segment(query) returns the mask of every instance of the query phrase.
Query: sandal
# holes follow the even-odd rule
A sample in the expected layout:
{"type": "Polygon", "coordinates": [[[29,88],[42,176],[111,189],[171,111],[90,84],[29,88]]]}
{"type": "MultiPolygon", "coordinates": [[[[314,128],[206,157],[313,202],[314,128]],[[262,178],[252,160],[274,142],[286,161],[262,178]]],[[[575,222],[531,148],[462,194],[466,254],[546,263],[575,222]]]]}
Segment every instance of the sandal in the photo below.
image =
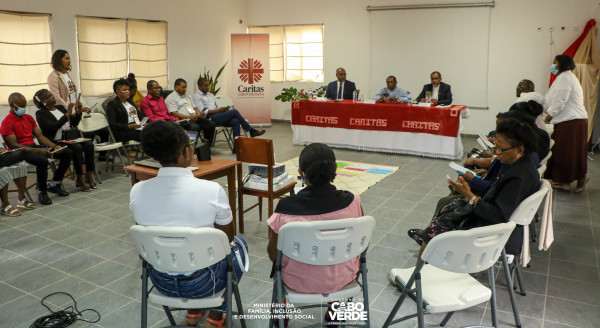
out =
{"type": "Polygon", "coordinates": [[[22,200],[18,200],[17,203],[17,208],[21,208],[27,210],[32,210],[36,208],[35,204],[30,202],[26,199],[22,200]]]}
{"type": "Polygon", "coordinates": [[[205,322],[211,323],[212,324],[216,326],[218,327],[216,328],[222,328],[222,327],[225,323],[226,316],[227,315],[223,314],[221,320],[218,320],[212,319],[209,317],[206,318],[205,322]]]}
{"type": "Polygon", "coordinates": [[[93,189],[97,189],[97,186],[95,182],[92,174],[90,174],[86,173],[85,180],[85,181],[90,188],[93,189]]]}
{"type": "Polygon", "coordinates": [[[187,320],[186,325],[189,326],[197,326],[197,325],[200,321],[200,319],[204,316],[206,312],[205,310],[201,310],[196,313],[190,313],[190,311],[195,311],[193,310],[188,310],[187,313],[187,320]]]}
{"type": "Polygon", "coordinates": [[[12,205],[8,205],[4,208],[2,208],[1,214],[4,215],[11,217],[21,216],[21,212],[17,209],[12,206],[12,205]]]}
{"type": "Polygon", "coordinates": [[[422,245],[424,241],[419,233],[420,229],[409,229],[407,232],[408,236],[414,240],[416,241],[419,246],[423,246],[422,245]]]}

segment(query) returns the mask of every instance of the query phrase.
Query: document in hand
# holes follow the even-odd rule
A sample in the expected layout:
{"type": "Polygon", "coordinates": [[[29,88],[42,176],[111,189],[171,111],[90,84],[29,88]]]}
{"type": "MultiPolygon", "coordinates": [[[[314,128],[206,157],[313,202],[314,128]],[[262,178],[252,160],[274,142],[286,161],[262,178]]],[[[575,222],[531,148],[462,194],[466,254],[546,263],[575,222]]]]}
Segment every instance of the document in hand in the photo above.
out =
{"type": "Polygon", "coordinates": [[[478,139],[478,143],[481,139],[480,145],[483,142],[485,148],[487,145],[487,148],[493,148],[495,147],[494,144],[489,141],[484,135],[480,134],[478,139]]]}
{"type": "Polygon", "coordinates": [[[475,172],[457,164],[453,162],[450,162],[449,165],[454,171],[455,169],[457,173],[462,174],[469,172],[470,173],[474,176],[477,177],[479,177],[475,172]]]}

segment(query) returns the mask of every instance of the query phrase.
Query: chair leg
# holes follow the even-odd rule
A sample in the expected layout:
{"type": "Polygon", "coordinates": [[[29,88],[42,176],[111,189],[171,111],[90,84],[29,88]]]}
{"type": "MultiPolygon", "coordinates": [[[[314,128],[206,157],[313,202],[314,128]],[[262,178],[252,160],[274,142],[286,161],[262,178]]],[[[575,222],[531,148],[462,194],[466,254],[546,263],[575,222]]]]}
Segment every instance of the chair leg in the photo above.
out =
{"type": "MultiPolygon", "coordinates": [[[[282,305],[284,304],[283,299],[283,285],[282,283],[281,272],[279,271],[276,272],[277,292],[277,304],[281,304],[282,305]]],[[[285,327],[284,320],[284,311],[278,311],[280,312],[278,315],[279,319],[279,327],[285,327]]],[[[278,307],[277,310],[279,310],[283,309],[283,307],[278,307]]]]}
{"type": "Polygon", "coordinates": [[[366,327],[371,327],[370,322],[369,300],[368,293],[367,267],[365,258],[361,258],[360,268],[361,272],[363,288],[363,292],[364,308],[367,314],[367,318],[366,327]]]}
{"type": "Polygon", "coordinates": [[[171,311],[168,306],[163,306],[163,309],[168,318],[170,323],[172,326],[176,326],[176,323],[172,315],[171,311]]]}
{"type": "Polygon", "coordinates": [[[492,294],[490,299],[491,309],[492,323],[493,327],[498,328],[497,315],[496,294],[495,282],[494,273],[494,268],[492,265],[488,270],[488,274],[490,287],[492,294]]]}
{"type": "Polygon", "coordinates": [[[226,327],[228,328],[232,328],[232,272],[228,270],[227,275],[227,280],[226,303],[227,301],[226,308],[226,327]]]}
{"type": "Polygon", "coordinates": [[[29,202],[33,203],[33,199],[29,192],[29,191],[26,187],[25,192],[26,198],[27,198],[29,202]]]}
{"type": "MultiPolygon", "coordinates": [[[[236,282],[232,284],[234,296],[235,296],[238,314],[240,316],[244,314],[243,309],[243,307],[237,282],[236,282]]],[[[242,328],[246,328],[246,324],[245,319],[241,318],[240,321],[242,328]]]]}
{"type": "Polygon", "coordinates": [[[513,279],[513,281],[516,274],[518,285],[519,285],[520,293],[522,296],[526,296],[526,292],[522,281],[521,278],[521,272],[519,266],[519,264],[517,263],[514,268],[515,274],[512,274],[513,279]]]}
{"type": "Polygon", "coordinates": [[[416,282],[417,305],[418,317],[418,327],[421,328],[425,328],[424,319],[424,315],[423,302],[421,284],[421,276],[420,272],[416,274],[415,282],[416,282]]]}
{"type": "Polygon", "coordinates": [[[448,312],[445,316],[440,324],[441,327],[445,326],[450,319],[454,313],[455,312],[448,312]]]}
{"type": "Polygon", "coordinates": [[[145,262],[144,262],[142,266],[142,288],[141,311],[141,328],[146,328],[147,326],[147,317],[148,295],[148,281],[147,266],[145,262]]]}
{"type": "Polygon", "coordinates": [[[259,216],[259,221],[262,221],[262,207],[263,201],[262,197],[258,197],[258,202],[259,206],[258,204],[259,216]]]}
{"type": "Polygon", "coordinates": [[[517,327],[521,327],[521,324],[517,307],[516,306],[516,302],[515,298],[514,291],[510,286],[512,286],[512,279],[510,275],[510,270],[509,270],[507,258],[505,249],[503,249],[502,254],[502,258],[503,266],[508,284],[507,285],[509,286],[508,290],[511,301],[511,303],[515,320],[515,324],[517,327]]]}
{"type": "MultiPolygon", "coordinates": [[[[275,304],[277,301],[277,282],[275,278],[274,277],[274,281],[272,293],[272,298],[271,305],[272,304],[275,304]]],[[[269,328],[273,328],[275,319],[271,319],[270,321],[269,319],[269,328]]],[[[273,314],[275,309],[272,305],[271,306],[271,314],[273,314]]]]}
{"type": "MultiPolygon", "coordinates": [[[[390,326],[400,307],[408,295],[409,291],[412,287],[415,280],[416,273],[413,273],[412,275],[402,290],[402,293],[387,318],[382,328],[386,328],[390,326]]],[[[420,260],[415,269],[419,273],[425,262],[422,260],[420,260]]]]}
{"type": "Polygon", "coordinates": [[[273,195],[269,195],[268,204],[268,216],[270,217],[273,213],[273,202],[274,200],[273,195]]]}

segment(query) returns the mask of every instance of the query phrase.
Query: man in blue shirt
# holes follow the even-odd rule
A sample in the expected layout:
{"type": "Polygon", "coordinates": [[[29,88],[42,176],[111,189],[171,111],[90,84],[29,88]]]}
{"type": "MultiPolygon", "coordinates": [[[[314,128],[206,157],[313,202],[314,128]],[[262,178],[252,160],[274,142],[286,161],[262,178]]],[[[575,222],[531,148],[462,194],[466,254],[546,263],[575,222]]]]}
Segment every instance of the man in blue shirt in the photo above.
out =
{"type": "Polygon", "coordinates": [[[386,80],[387,87],[380,90],[380,92],[376,95],[374,99],[379,102],[392,102],[396,103],[397,102],[404,103],[408,102],[408,96],[406,91],[398,87],[397,86],[397,81],[395,76],[389,76],[386,80]]]}

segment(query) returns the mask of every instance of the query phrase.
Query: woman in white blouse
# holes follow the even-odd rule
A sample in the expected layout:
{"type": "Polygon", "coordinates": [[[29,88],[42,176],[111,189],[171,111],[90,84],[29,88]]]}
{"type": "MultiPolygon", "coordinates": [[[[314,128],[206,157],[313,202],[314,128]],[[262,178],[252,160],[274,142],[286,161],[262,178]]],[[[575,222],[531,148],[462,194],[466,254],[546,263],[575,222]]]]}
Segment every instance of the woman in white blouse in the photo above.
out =
{"type": "Polygon", "coordinates": [[[546,121],[554,125],[554,131],[552,137],[555,141],[552,151],[552,156],[548,162],[545,177],[552,180],[554,188],[570,191],[570,185],[575,179],[577,183],[574,193],[583,191],[589,178],[587,171],[588,115],[583,102],[583,92],[580,82],[572,72],[575,68],[575,63],[569,55],[556,55],[551,68],[551,72],[556,75],[556,79],[545,96],[545,100],[547,116],[546,121]]]}

